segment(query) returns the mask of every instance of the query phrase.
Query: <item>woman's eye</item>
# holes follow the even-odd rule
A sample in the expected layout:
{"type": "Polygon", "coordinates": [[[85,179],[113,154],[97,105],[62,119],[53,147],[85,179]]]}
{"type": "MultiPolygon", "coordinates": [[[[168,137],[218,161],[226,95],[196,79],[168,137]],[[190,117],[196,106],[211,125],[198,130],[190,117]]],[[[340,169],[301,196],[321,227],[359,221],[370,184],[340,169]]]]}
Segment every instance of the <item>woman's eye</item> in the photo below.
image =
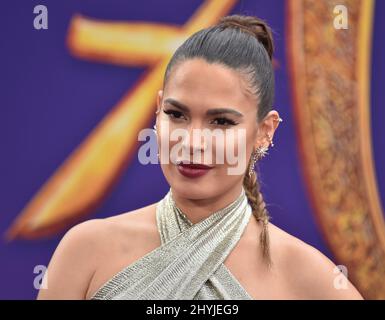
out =
{"type": "Polygon", "coordinates": [[[184,115],[180,112],[175,110],[164,110],[164,113],[168,115],[169,117],[179,119],[184,115]]]}
{"type": "MultiPolygon", "coordinates": [[[[212,121],[212,124],[222,126],[230,126],[238,124],[234,121],[230,119],[228,119],[224,117],[219,117],[221,118],[217,118],[212,121]]],[[[163,110],[163,112],[169,116],[171,118],[173,118],[179,120],[186,119],[183,114],[182,112],[175,110],[163,110]]]]}
{"type": "Polygon", "coordinates": [[[216,118],[215,120],[214,118],[213,124],[219,125],[221,126],[236,125],[237,123],[230,119],[224,118],[216,118]]]}

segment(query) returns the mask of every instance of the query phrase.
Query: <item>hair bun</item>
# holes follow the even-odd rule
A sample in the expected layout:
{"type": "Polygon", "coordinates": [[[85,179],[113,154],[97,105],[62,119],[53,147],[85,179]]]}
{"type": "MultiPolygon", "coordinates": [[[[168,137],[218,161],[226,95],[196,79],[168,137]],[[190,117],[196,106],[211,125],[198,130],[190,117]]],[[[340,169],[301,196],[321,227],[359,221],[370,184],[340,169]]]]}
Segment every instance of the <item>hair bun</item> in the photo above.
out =
{"type": "Polygon", "coordinates": [[[247,32],[252,35],[263,45],[267,52],[271,60],[273,55],[274,47],[272,34],[271,29],[264,21],[258,18],[253,16],[237,15],[229,15],[231,16],[226,16],[220,19],[219,25],[224,27],[237,28],[243,31],[247,32]]]}

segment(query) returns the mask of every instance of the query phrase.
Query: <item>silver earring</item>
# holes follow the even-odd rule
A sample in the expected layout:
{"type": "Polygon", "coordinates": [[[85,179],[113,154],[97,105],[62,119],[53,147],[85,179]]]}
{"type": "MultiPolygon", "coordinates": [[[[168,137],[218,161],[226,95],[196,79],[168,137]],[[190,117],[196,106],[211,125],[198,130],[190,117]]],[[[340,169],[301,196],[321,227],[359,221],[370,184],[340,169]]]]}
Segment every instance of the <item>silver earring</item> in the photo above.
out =
{"type": "Polygon", "coordinates": [[[252,153],[251,160],[251,164],[249,168],[249,172],[248,173],[249,177],[251,177],[254,170],[254,167],[257,160],[257,151],[253,151],[252,153]]]}
{"type": "Polygon", "coordinates": [[[253,173],[254,169],[255,163],[267,155],[268,147],[264,146],[259,146],[253,151],[251,160],[251,164],[249,170],[249,176],[251,177],[253,173]]]}
{"type": "MultiPolygon", "coordinates": [[[[255,163],[264,157],[268,154],[268,146],[262,146],[259,146],[253,151],[251,161],[251,165],[249,169],[249,176],[251,176],[254,170],[255,163]]],[[[267,133],[267,136],[269,140],[270,145],[274,148],[274,144],[272,139],[269,133],[267,133]]]]}
{"type": "Polygon", "coordinates": [[[261,146],[257,147],[255,151],[256,155],[256,161],[258,161],[264,157],[268,154],[268,147],[264,146],[261,146]]]}

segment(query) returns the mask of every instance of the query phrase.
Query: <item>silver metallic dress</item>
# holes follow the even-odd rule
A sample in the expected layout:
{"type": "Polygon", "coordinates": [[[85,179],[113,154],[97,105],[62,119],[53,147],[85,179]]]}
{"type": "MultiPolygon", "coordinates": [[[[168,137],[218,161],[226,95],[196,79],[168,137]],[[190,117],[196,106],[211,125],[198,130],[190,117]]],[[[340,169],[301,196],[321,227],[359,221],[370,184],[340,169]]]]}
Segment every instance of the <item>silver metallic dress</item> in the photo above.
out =
{"type": "Polygon", "coordinates": [[[226,207],[212,214],[200,222],[193,224],[176,205],[173,199],[171,189],[157,205],[156,213],[157,225],[161,240],[161,246],[150,252],[120,271],[109,280],[93,295],[91,299],[168,300],[218,300],[229,299],[240,300],[253,299],[223,263],[239,240],[252,214],[252,209],[248,203],[244,188],[236,200],[226,207]]]}

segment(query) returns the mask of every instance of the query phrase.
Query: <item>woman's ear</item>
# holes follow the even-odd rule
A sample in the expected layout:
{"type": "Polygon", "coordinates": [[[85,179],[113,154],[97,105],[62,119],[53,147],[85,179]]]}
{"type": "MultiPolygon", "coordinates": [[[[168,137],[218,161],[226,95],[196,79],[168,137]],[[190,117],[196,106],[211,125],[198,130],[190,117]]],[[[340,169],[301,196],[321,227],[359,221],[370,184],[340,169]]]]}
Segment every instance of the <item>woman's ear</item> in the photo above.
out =
{"type": "Polygon", "coordinates": [[[161,108],[162,101],[163,95],[163,90],[159,90],[157,96],[157,109],[156,113],[160,113],[159,112],[161,108]]]}
{"type": "Polygon", "coordinates": [[[267,147],[272,143],[274,134],[278,126],[280,121],[280,117],[277,111],[273,110],[272,109],[260,123],[259,125],[255,147],[262,146],[262,145],[267,147]]]}

